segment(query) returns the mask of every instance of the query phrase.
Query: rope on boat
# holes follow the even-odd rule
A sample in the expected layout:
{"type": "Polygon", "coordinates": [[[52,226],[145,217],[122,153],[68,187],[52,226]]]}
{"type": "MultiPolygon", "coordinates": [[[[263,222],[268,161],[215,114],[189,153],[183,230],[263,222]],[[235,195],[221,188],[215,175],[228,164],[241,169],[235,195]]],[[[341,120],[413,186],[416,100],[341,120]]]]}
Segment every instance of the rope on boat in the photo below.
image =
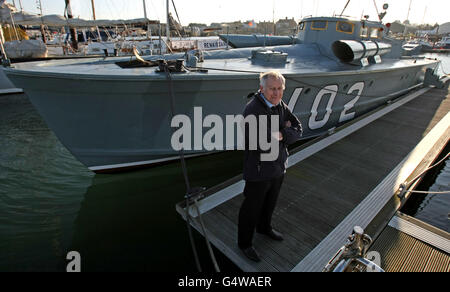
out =
{"type": "MultiPolygon", "coordinates": [[[[185,158],[183,148],[181,148],[179,152],[182,169],[186,187],[186,193],[185,197],[186,203],[186,219],[189,236],[197,268],[200,273],[202,271],[195,243],[192,233],[190,221],[196,221],[191,216],[189,211],[192,200],[199,216],[201,228],[202,228],[208,249],[213,263],[215,268],[216,272],[220,272],[219,268],[209,241],[203,221],[198,206],[197,198],[200,196],[204,188],[191,188],[187,170],[185,158]]],[[[170,99],[170,106],[172,118],[175,116],[174,98],[173,87],[173,80],[167,62],[164,62],[164,71],[166,75],[168,82],[168,91],[170,99]]],[[[173,132],[174,128],[170,127],[173,132]]]]}
{"type": "MultiPolygon", "coordinates": [[[[200,273],[202,271],[197,252],[194,239],[193,240],[192,232],[190,224],[190,220],[191,218],[189,212],[188,213],[189,207],[189,203],[188,196],[185,196],[186,200],[186,219],[188,230],[189,236],[195,259],[197,268],[200,273]]],[[[174,108],[174,103],[172,77],[166,65],[165,67],[165,71],[168,82],[168,89],[170,104],[171,114],[173,119],[175,113],[174,108]]],[[[188,194],[190,191],[190,187],[189,180],[186,168],[183,149],[180,149],[180,159],[182,167],[183,174],[188,194]]],[[[171,127],[171,128],[173,132],[173,128],[171,127]]]]}
{"type": "Polygon", "coordinates": [[[450,194],[450,191],[421,191],[409,190],[405,192],[410,193],[428,194],[450,194]]]}

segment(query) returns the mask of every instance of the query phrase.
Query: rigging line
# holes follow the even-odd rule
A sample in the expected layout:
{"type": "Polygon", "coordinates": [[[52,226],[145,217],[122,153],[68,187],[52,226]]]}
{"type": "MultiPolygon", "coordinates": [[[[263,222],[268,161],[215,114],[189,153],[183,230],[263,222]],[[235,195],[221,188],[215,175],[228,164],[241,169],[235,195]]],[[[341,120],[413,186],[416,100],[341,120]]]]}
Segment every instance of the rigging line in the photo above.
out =
{"type": "Polygon", "coordinates": [[[181,23],[177,10],[175,5],[174,0],[171,0],[176,14],[179,24],[181,25],[181,23]]]}
{"type": "MultiPolygon", "coordinates": [[[[186,67],[188,68],[199,69],[217,71],[231,72],[244,73],[261,74],[261,72],[244,70],[228,69],[224,69],[205,67],[186,67]]],[[[306,82],[297,80],[292,77],[287,76],[283,75],[284,76],[286,80],[288,80],[304,85],[314,88],[320,89],[321,90],[325,88],[326,87],[311,84],[306,82]]],[[[337,90],[327,89],[329,92],[351,96],[352,94],[345,92],[337,90]]],[[[376,98],[380,98],[380,96],[366,95],[361,94],[360,97],[376,98]]]]}
{"type": "MultiPolygon", "coordinates": [[[[17,41],[21,41],[20,40],[16,27],[13,16],[12,15],[11,10],[9,10],[9,12],[13,28],[13,30],[15,34],[17,41]]],[[[42,15],[41,17],[41,22],[42,20],[42,15]]]]}
{"type": "Polygon", "coordinates": [[[341,17],[349,4],[351,0],[348,0],[340,15],[341,17]]]}
{"type": "Polygon", "coordinates": [[[382,19],[380,17],[379,11],[376,3],[376,0],[373,0],[374,5],[376,10],[377,15],[381,23],[382,19]]]}
{"type": "MultiPolygon", "coordinates": [[[[203,231],[206,242],[207,247],[216,272],[220,272],[220,270],[215,257],[212,249],[210,243],[206,230],[205,225],[202,218],[201,213],[198,207],[198,203],[196,195],[197,190],[191,188],[188,176],[187,168],[186,166],[183,148],[179,150],[183,174],[187,190],[185,198],[186,200],[186,219],[188,227],[188,230],[194,255],[196,261],[197,269],[201,272],[201,268],[198,255],[196,249],[195,245],[195,241],[192,235],[192,232],[190,224],[190,220],[195,221],[190,215],[190,205],[189,201],[193,198],[194,206],[199,216],[201,227],[203,231]]],[[[173,86],[173,80],[167,63],[165,63],[164,69],[168,82],[169,89],[171,114],[173,119],[175,113],[174,99],[173,86]]],[[[175,129],[171,127],[172,131],[175,132],[175,129]]]]}
{"type": "Polygon", "coordinates": [[[435,164],[431,166],[426,169],[421,173],[415,177],[415,178],[408,182],[406,182],[405,181],[404,186],[409,186],[413,183],[418,179],[421,177],[427,172],[433,168],[437,166],[443,162],[450,156],[450,151],[445,157],[435,164]]]}
{"type": "Polygon", "coordinates": [[[220,272],[220,269],[217,262],[212,249],[210,243],[206,230],[205,225],[203,221],[201,213],[198,207],[198,203],[197,199],[194,199],[194,205],[196,209],[204,236],[205,238],[207,247],[216,272],[220,272]]]}
{"type": "Polygon", "coordinates": [[[197,269],[199,272],[203,272],[202,271],[196,247],[194,238],[193,237],[190,221],[192,219],[189,213],[190,206],[188,197],[186,195],[186,219],[189,237],[190,238],[191,246],[193,251],[197,269]]]}
{"type": "MultiPolygon", "coordinates": [[[[183,149],[182,147],[179,152],[180,154],[180,159],[182,167],[182,170],[186,186],[186,197],[185,195],[186,203],[186,219],[188,230],[189,236],[195,259],[197,268],[200,273],[202,271],[201,267],[196,248],[195,241],[193,237],[190,222],[191,218],[189,212],[189,198],[188,194],[191,194],[191,189],[188,176],[183,149]]],[[[164,67],[164,71],[165,71],[168,82],[168,91],[170,99],[170,105],[172,119],[174,117],[175,113],[174,99],[173,88],[173,80],[168,67],[167,62],[164,67]]],[[[175,132],[175,129],[171,127],[172,131],[175,132]]]]}

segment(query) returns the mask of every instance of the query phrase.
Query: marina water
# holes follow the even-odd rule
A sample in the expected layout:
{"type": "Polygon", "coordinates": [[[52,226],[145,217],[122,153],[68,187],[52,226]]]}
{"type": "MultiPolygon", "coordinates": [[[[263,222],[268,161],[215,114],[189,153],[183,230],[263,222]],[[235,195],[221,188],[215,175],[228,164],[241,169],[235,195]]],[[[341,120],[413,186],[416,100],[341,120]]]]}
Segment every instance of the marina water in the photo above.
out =
{"type": "MultiPolygon", "coordinates": [[[[115,175],[95,175],[77,161],[58,140],[42,119],[24,94],[0,96],[0,271],[66,271],[67,262],[66,256],[69,251],[77,251],[81,255],[81,271],[197,271],[186,224],[175,211],[175,204],[183,200],[186,189],[179,162],[150,169],[115,175]]],[[[226,152],[188,160],[189,178],[192,186],[211,187],[240,173],[242,166],[242,152],[226,152]]],[[[418,218],[449,232],[450,195],[426,195],[413,213],[418,218]]],[[[213,270],[204,239],[194,230],[194,237],[203,269],[209,271],[213,270]]],[[[450,161],[446,161],[431,190],[450,190],[450,161]]],[[[235,271],[239,269],[216,250],[214,251],[222,271],[235,271]]],[[[429,55],[443,60],[443,71],[450,72],[450,57],[445,55],[429,55]]]]}
{"type": "MultiPolygon", "coordinates": [[[[82,271],[197,271],[186,225],[175,210],[175,204],[183,200],[186,189],[179,162],[146,170],[114,175],[95,175],[73,157],[48,128],[25,95],[0,96],[0,271],[66,271],[66,256],[69,251],[80,252],[82,271]]],[[[191,185],[210,187],[241,173],[242,154],[229,152],[213,156],[214,164],[209,156],[187,161],[191,185]]],[[[194,235],[205,270],[212,269],[203,238],[194,231],[194,235]]],[[[227,260],[218,257],[223,265],[228,265],[227,260]]]]}

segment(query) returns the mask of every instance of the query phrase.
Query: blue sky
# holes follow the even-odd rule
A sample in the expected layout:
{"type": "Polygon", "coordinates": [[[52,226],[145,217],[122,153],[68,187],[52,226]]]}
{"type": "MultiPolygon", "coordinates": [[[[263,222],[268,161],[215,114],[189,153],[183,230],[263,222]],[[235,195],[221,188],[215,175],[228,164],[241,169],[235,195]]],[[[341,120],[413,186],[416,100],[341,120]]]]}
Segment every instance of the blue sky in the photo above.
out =
{"type": "MultiPolygon", "coordinates": [[[[348,0],[220,0],[174,0],[183,26],[193,22],[207,23],[240,20],[244,21],[253,19],[257,21],[277,19],[288,17],[298,20],[303,16],[313,15],[318,16],[330,16],[334,13],[340,13],[348,0]]],[[[450,0],[412,0],[409,18],[412,23],[439,23],[450,22],[450,0]]],[[[95,0],[95,7],[97,19],[115,19],[138,18],[143,17],[143,0],[95,0]]],[[[383,3],[388,3],[390,6],[385,21],[406,20],[410,0],[390,0],[384,1],[376,0],[380,11],[383,3]]],[[[352,0],[344,14],[358,18],[363,14],[369,15],[372,20],[376,19],[376,11],[372,0],[352,0]]],[[[165,21],[165,0],[146,0],[147,12],[150,19],[165,21]]],[[[71,0],[72,8],[74,16],[92,20],[91,0],[71,0]]],[[[41,0],[44,14],[64,14],[64,0],[41,0]]],[[[31,13],[39,13],[36,4],[37,0],[21,0],[24,10],[31,13]]],[[[18,7],[20,0],[14,0],[18,7]]],[[[13,0],[6,0],[12,4],[13,0]]]]}

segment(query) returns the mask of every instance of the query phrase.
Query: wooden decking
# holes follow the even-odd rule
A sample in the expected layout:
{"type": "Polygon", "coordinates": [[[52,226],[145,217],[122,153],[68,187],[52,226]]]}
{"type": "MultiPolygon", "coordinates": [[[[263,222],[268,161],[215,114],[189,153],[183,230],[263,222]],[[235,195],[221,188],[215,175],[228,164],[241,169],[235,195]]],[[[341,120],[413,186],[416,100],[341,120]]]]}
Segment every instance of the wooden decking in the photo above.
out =
{"type": "Polygon", "coordinates": [[[371,247],[371,251],[379,253],[380,257],[380,266],[387,272],[450,272],[450,234],[409,216],[398,212],[392,219],[371,247]]]}
{"type": "MultiPolygon", "coordinates": [[[[347,236],[351,233],[353,225],[359,225],[366,229],[394,194],[396,189],[388,186],[383,189],[379,188],[386,180],[391,181],[391,185],[398,184],[397,180],[408,178],[419,165],[422,169],[432,162],[431,156],[435,157],[445,146],[450,136],[450,97],[447,83],[444,89],[421,90],[411,94],[399,101],[402,105],[395,109],[390,105],[386,106],[391,112],[380,110],[347,125],[330,136],[320,138],[303,146],[290,157],[290,163],[273,218],[273,226],[284,234],[284,241],[276,242],[258,234],[254,236],[254,245],[263,260],[259,264],[246,259],[237,246],[237,221],[239,209],[243,199],[242,195],[243,183],[241,176],[207,192],[208,198],[198,202],[209,240],[230,259],[244,271],[320,271],[338,248],[344,244],[347,236]],[[375,115],[376,120],[353,132],[352,127],[358,128],[358,122],[369,119],[375,115]],[[407,174],[402,173],[412,165],[408,159],[414,156],[417,161],[407,174]],[[418,148],[419,144],[427,135],[431,140],[418,148]],[[428,135],[436,125],[441,129],[428,135]],[[428,151],[417,155],[414,151],[419,152],[428,151]]],[[[184,217],[184,206],[182,202],[176,206],[178,211],[184,217]]],[[[198,218],[191,224],[202,233],[198,218]]],[[[198,215],[192,210],[192,216],[198,215]]]]}

